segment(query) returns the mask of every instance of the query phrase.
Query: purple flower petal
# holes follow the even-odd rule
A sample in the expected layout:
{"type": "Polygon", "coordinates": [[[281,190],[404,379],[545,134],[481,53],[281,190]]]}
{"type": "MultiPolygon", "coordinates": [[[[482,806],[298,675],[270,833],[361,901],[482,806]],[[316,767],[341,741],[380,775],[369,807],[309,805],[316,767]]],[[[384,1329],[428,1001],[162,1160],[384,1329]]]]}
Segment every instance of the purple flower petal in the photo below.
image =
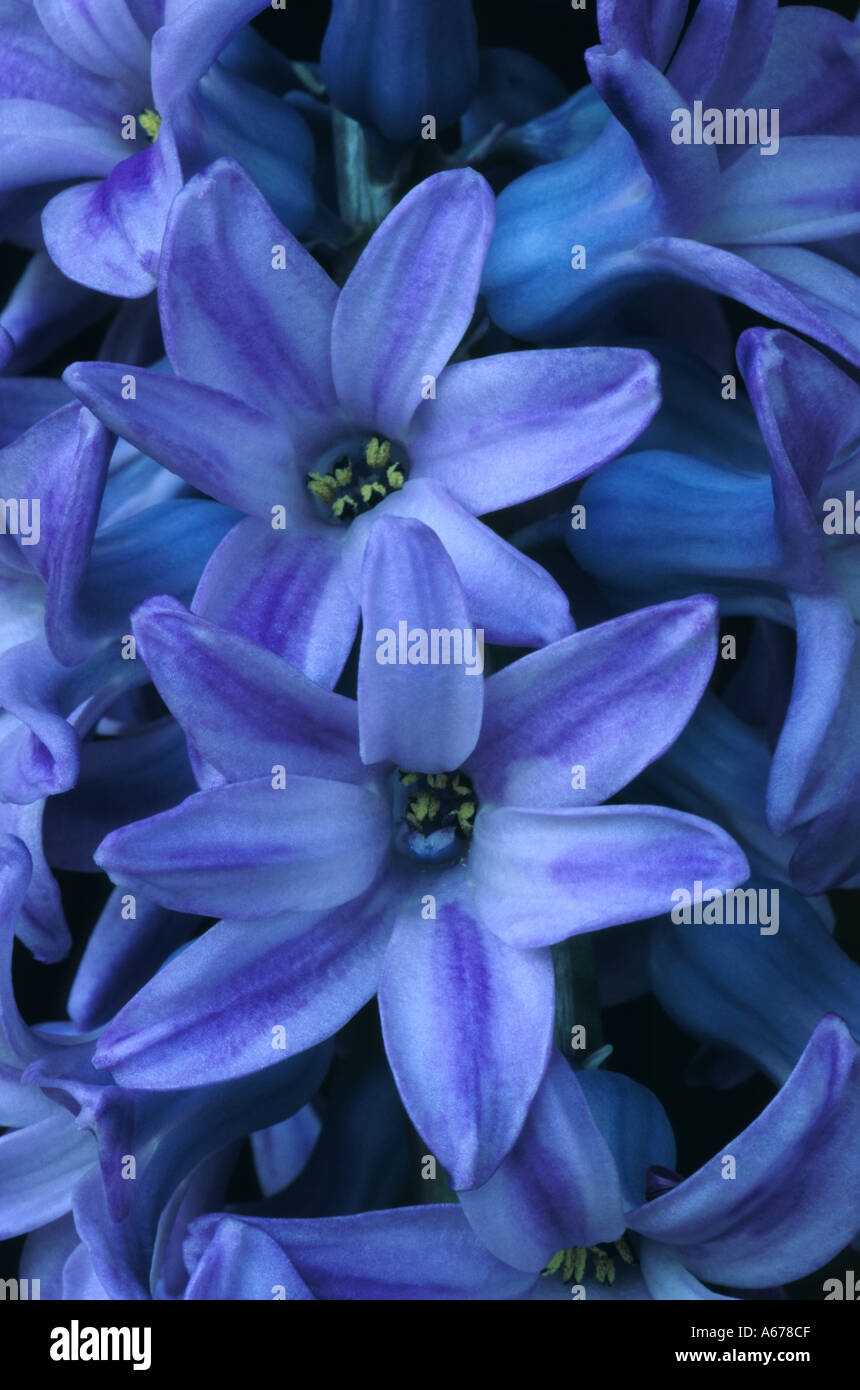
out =
{"type": "Polygon", "coordinates": [[[368,764],[388,759],[408,771],[433,772],[457,769],[474,747],[480,730],[483,701],[483,649],[471,622],[467,602],[454,565],[434,533],[420,522],[384,515],[370,529],[362,569],[362,633],[358,680],[359,722],[362,760],[368,764]],[[454,634],[449,644],[437,636],[434,650],[433,632],[454,634]]]}
{"type": "Polygon", "coordinates": [[[608,52],[600,48],[587,49],[586,64],[593,83],[603,100],[634,141],[637,154],[654,189],[665,224],[680,232],[693,229],[710,210],[717,195],[719,180],[719,166],[716,149],[703,143],[678,146],[671,139],[673,113],[682,103],[678,88],[647,61],[626,51],[608,52]]]}
{"type": "Polygon", "coordinates": [[[332,366],[338,398],[362,427],[378,430],[403,443],[409,423],[421,399],[424,377],[438,377],[465,332],[473,314],[494,217],[494,202],[488,183],[472,169],[435,174],[406,195],[373,236],[339,296],[332,332],[332,366]]]}
{"type": "Polygon", "coordinates": [[[409,443],[414,475],[443,483],[464,507],[476,514],[490,512],[535,497],[581,477],[626,448],[647,426],[659,406],[658,368],[649,354],[612,347],[521,352],[472,360],[449,367],[439,380],[437,399],[421,402],[410,430],[409,443]]]}
{"type": "MultiPolygon", "coordinates": [[[[317,1298],[329,1300],[445,1300],[516,1299],[528,1293],[534,1277],[513,1270],[495,1259],[477,1239],[457,1206],[448,1204],[378,1211],[313,1220],[256,1220],[252,1222],[280,1245],[317,1298]]],[[[202,1256],[224,1216],[204,1216],[194,1223],[186,1243],[186,1257],[193,1266],[202,1256]]]]}
{"type": "Polygon", "coordinates": [[[96,1149],[92,1136],[79,1130],[72,1116],[59,1108],[54,1116],[0,1137],[0,1238],[5,1239],[52,1222],[71,1209],[73,1192],[80,1178],[92,1167],[96,1157],[96,1149]]]}
{"type": "Polygon", "coordinates": [[[773,756],[767,790],[767,824],[778,835],[829,810],[842,798],[852,795],[858,773],[858,755],[848,753],[856,726],[855,692],[860,688],[860,656],[856,625],[839,596],[792,595],[797,632],[797,654],[790,702],[773,756]],[[835,758],[829,749],[844,750],[835,758]]]}
{"type": "Polygon", "coordinates": [[[10,98],[0,100],[0,132],[4,153],[3,166],[0,175],[0,191],[9,192],[38,185],[76,178],[105,177],[118,162],[129,154],[119,132],[119,122],[115,133],[48,102],[10,98]]]}
{"type": "Polygon", "coordinates": [[[344,552],[349,565],[360,566],[368,536],[376,521],[383,516],[411,517],[429,527],[439,538],[457,570],[473,622],[485,630],[486,641],[513,646],[538,646],[567,637],[574,627],[567,598],[552,577],[534,561],[503,540],[458,503],[446,488],[428,478],[410,479],[400,491],[388,495],[373,512],[355,520],[350,526],[344,552]]]}
{"type": "Polygon", "coordinates": [[[270,652],[187,611],[181,604],[165,599],[151,599],[137,610],[133,624],[144,660],[165,703],[183,727],[198,754],[231,782],[270,775],[275,765],[284,765],[291,774],[347,782],[361,782],[367,774],[358,756],[358,726],[356,702],[320,689],[293,667],[270,652]]]}
{"type": "Polygon", "coordinates": [[[557,1251],[621,1238],[626,1227],[620,1188],[613,1158],[593,1119],[575,1073],[558,1051],[554,1051],[522,1132],[510,1153],[485,1186],[457,1194],[469,1221],[484,1245],[496,1256],[517,1269],[540,1271],[557,1251]]]}
{"type": "Polygon", "coordinates": [[[64,380],[77,395],[109,428],[197,488],[220,501],[271,520],[273,506],[281,502],[290,449],[288,438],[271,416],[226,393],[150,370],[113,363],[77,363],[64,372],[64,380]],[[246,451],[253,452],[254,468],[247,467],[246,451]]]}
{"type": "Polygon", "coordinates": [[[97,1049],[98,1064],[109,1068],[122,1085],[145,1090],[171,1090],[251,1075],[332,1036],[375,994],[402,886],[398,876],[386,874],[362,898],[326,915],[288,912],[268,922],[221,922],[164,967],[115,1018],[103,1034],[97,1049]]]}
{"type": "Polygon", "coordinates": [[[123,297],[144,297],[155,288],[165,223],[172,202],[182,185],[182,173],[173,137],[167,123],[162,123],[157,142],[119,162],[103,182],[78,184],[53,197],[43,212],[42,224],[45,244],[56,265],[70,278],[102,292],[123,297]]]}
{"type": "Polygon", "coordinates": [[[771,1287],[804,1276],[833,1258],[855,1234],[860,1196],[860,1154],[855,1140],[860,1116],[860,1060],[858,1046],[841,1020],[831,1015],[821,1021],[788,1081],[757,1119],[711,1160],[675,1188],[627,1215],[630,1226],[645,1236],[668,1244],[693,1274],[710,1282],[741,1288],[771,1287]],[[736,1177],[724,1178],[723,1154],[734,1157],[736,1177]]]}
{"type": "Polygon", "coordinates": [[[149,36],[142,32],[125,0],[33,0],[34,7],[45,30],[59,49],[91,72],[132,85],[136,84],[146,89],[149,81],[149,36]]]}
{"type": "Polygon", "coordinates": [[[280,779],[270,776],[213,788],[194,795],[174,809],[111,833],[99,848],[96,861],[117,883],[176,910],[212,916],[268,917],[283,911],[336,906],[361,894],[372,881],[389,844],[389,813],[379,797],[356,785],[287,774],[280,779]]]}
{"type": "Polygon", "coordinates": [[[856,173],[860,156],[860,139],[849,136],[819,135],[780,139],[778,158],[761,158],[759,150],[750,148],[721,176],[718,200],[710,217],[696,230],[699,237],[722,245],[762,243],[795,244],[851,235],[860,229],[860,198],[856,173]]]}
{"type": "Polygon", "coordinates": [[[359,605],[341,562],[342,541],[333,528],[322,526],[314,534],[301,529],[284,533],[257,519],[247,519],[234,528],[214,553],[201,578],[193,604],[193,612],[279,654],[319,685],[331,689],[337,682],[352,649],[358,625],[359,605]]]}
{"type": "Polygon", "coordinates": [[[860,317],[849,307],[856,298],[856,279],[849,270],[799,247],[742,246],[729,250],[679,238],[667,237],[643,243],[639,250],[643,260],[682,278],[740,301],[756,311],[809,336],[834,349],[856,365],[860,363],[860,317]]]}
{"type": "Polygon", "coordinates": [[[159,297],[165,346],[176,375],[235,395],[258,410],[283,422],[285,455],[290,456],[290,441],[308,462],[338,422],[330,365],[330,336],[337,289],[324,271],[277,220],[252,182],[233,160],[221,160],[188,182],[173,204],[165,235],[159,280],[159,297]],[[285,268],[275,268],[281,246],[285,268]]]}
{"type": "MultiPolygon", "coordinates": [[[[52,105],[106,127],[115,120],[118,102],[123,96],[117,83],[85,71],[58,46],[42,25],[32,4],[25,0],[6,5],[0,15],[0,89],[4,97],[21,98],[52,105]]],[[[118,130],[115,138],[118,148],[121,144],[118,130]]]]}
{"type": "Polygon", "coordinates": [[[414,908],[400,912],[386,959],[379,991],[381,1021],[390,1064],[408,1112],[429,1149],[448,1170],[454,1188],[471,1188],[487,1181],[516,1141],[546,1067],[551,1044],[554,988],[550,953],[514,951],[483,930],[474,910],[465,877],[451,873],[435,881],[436,919],[424,921],[416,898],[414,908]]]}
{"type": "Polygon", "coordinates": [[[192,1271],[184,1297],[189,1300],[270,1300],[277,1298],[298,1301],[315,1300],[313,1295],[282,1248],[259,1227],[238,1218],[225,1216],[218,1221],[211,1238],[196,1263],[192,1263],[192,1271]]]}
{"type": "Polygon", "coordinates": [[[71,665],[88,653],[68,619],[86,571],[100,508],[112,442],[106,430],[88,411],[66,405],[30,429],[0,454],[5,495],[33,499],[31,516],[35,524],[35,503],[39,504],[38,529],[32,532],[36,543],[19,537],[18,545],[48,585],[45,622],[47,637],[58,659],[71,665]]]}
{"type": "Polygon", "coordinates": [[[266,7],[260,0],[197,0],[193,3],[183,3],[171,4],[167,14],[168,22],[153,36],[152,53],[152,77],[153,93],[157,109],[164,113],[171,104],[186,95],[211,66],[238,31],[266,7]]]}
{"type": "Polygon", "coordinates": [[[468,764],[482,800],[524,806],[590,806],[609,798],[670,747],[691,716],[705,688],[716,656],[717,612],[714,599],[700,596],[642,610],[579,633],[519,660],[487,679],[484,718],[479,743],[468,764]],[[585,768],[585,787],[576,787],[570,771],[577,765],[585,768]]]}
{"type": "Polygon", "coordinates": [[[693,894],[696,879],[723,892],[746,880],[750,870],[742,851],[726,833],[705,819],[658,807],[611,806],[579,810],[519,809],[511,806],[478,814],[469,862],[479,914],[485,925],[510,944],[525,947],[545,946],[576,934],[643,919],[670,910],[676,889],[693,894]]]}
{"type": "Polygon", "coordinates": [[[659,68],[663,68],[674,50],[686,16],[687,0],[636,0],[632,4],[625,0],[597,0],[598,24],[602,43],[610,48],[622,48],[642,56],[659,68]]]}
{"type": "Polygon", "coordinates": [[[693,1276],[670,1247],[652,1240],[642,1239],[638,1244],[639,1260],[646,1286],[652,1297],[659,1301],[702,1300],[732,1301],[731,1296],[713,1292],[693,1276]]]}

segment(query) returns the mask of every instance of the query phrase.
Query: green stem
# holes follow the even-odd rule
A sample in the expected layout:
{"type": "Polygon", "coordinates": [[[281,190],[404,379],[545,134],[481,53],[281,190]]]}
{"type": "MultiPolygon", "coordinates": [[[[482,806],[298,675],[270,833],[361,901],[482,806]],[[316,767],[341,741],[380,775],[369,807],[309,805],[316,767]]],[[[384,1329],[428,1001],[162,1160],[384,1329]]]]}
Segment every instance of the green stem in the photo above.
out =
{"type": "Polygon", "coordinates": [[[552,947],[556,992],[555,1021],[555,1042],[567,1059],[576,1065],[583,1063],[588,1055],[592,1054],[603,1045],[603,1034],[597,977],[592,942],[586,934],[573,937],[552,947]],[[582,1025],[585,1029],[585,1048],[572,1049],[572,1028],[582,1025]]]}
{"type": "Polygon", "coordinates": [[[373,155],[362,125],[335,108],[332,112],[332,128],[337,191],[340,214],[344,221],[357,231],[369,232],[378,227],[393,206],[393,187],[374,176],[373,155]]]}

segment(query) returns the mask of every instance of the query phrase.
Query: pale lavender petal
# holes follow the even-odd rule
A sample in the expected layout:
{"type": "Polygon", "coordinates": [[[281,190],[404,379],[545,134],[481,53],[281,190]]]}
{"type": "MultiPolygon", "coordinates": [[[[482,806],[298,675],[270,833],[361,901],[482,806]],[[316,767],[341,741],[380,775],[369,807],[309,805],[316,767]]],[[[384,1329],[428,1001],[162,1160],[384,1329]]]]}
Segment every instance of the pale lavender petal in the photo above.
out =
{"type": "Polygon", "coordinates": [[[441,481],[461,504],[477,515],[524,501],[582,477],[623,450],[646,428],[660,404],[659,373],[656,362],[646,353],[626,349],[584,348],[524,352],[475,359],[449,367],[439,380],[436,399],[421,401],[409,432],[409,446],[413,475],[441,481]]]}
{"type": "Polygon", "coordinates": [[[421,400],[424,377],[438,377],[466,330],[474,311],[483,265],[494,221],[494,201],[488,183],[472,169],[435,174],[406,195],[373,236],[338,299],[332,334],[332,365],[338,398],[361,427],[381,432],[403,443],[412,416],[421,400]]]}
{"type": "Polygon", "coordinates": [[[381,1020],[389,1060],[404,1103],[424,1142],[449,1173],[454,1188],[472,1188],[486,1182],[516,1141],[547,1064],[551,1044],[554,990],[550,952],[516,952],[483,929],[475,913],[465,874],[453,872],[427,884],[435,898],[435,919],[423,920],[419,903],[400,913],[386,958],[379,993],[381,1020]]]}
{"type": "Polygon", "coordinates": [[[409,771],[434,772],[457,769],[474,748],[480,730],[483,701],[483,648],[471,622],[467,601],[453,564],[436,535],[420,522],[386,515],[372,525],[362,567],[362,634],[358,681],[359,722],[362,760],[367,763],[388,760],[409,771]],[[433,632],[453,634],[445,642],[433,632]]]}
{"type": "Polygon", "coordinates": [[[99,848],[97,861],[116,883],[173,909],[211,916],[268,917],[283,911],[335,906],[361,894],[372,881],[389,844],[389,813],[379,797],[357,785],[285,774],[217,787],[194,795],[174,809],[111,833],[99,848]]]}
{"type": "Polygon", "coordinates": [[[590,806],[610,798],[671,746],[694,712],[712,670],[717,645],[717,607],[714,599],[699,596],[642,610],[585,630],[519,660],[487,679],[482,734],[468,765],[482,800],[522,806],[590,806]]]}
{"type": "Polygon", "coordinates": [[[750,870],[744,855],[728,834],[707,820],[660,807],[611,806],[588,809],[554,811],[508,807],[478,814],[469,860],[479,915],[486,926],[512,945],[527,947],[547,945],[579,934],[664,913],[682,900],[671,895],[681,889],[694,896],[696,880],[724,892],[747,879],[750,870]]]}

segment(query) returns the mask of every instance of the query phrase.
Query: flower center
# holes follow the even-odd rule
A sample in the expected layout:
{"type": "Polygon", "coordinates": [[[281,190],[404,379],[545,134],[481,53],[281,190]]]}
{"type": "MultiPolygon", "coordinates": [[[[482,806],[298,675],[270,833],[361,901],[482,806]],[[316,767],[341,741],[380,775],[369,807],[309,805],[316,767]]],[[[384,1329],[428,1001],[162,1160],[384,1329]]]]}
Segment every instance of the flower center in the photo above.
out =
{"type": "MultiPolygon", "coordinates": [[[[585,1274],[589,1253],[594,1261],[594,1273],[599,1283],[613,1284],[616,1276],[615,1267],[615,1257],[600,1245],[593,1247],[575,1247],[557,1252],[542,1272],[544,1276],[551,1275],[560,1270],[562,1278],[566,1283],[572,1277],[575,1283],[580,1284],[585,1274]]],[[[625,1238],[613,1242],[616,1253],[627,1265],[635,1263],[633,1254],[625,1238]]]]}
{"type": "Polygon", "coordinates": [[[398,793],[396,807],[400,824],[399,842],[409,857],[425,861],[447,861],[461,856],[464,843],[471,839],[478,803],[471,779],[462,771],[428,774],[398,770],[398,793]]]}
{"type": "Polygon", "coordinates": [[[311,472],[307,477],[307,487],[329,518],[344,524],[370,510],[391,493],[400,490],[406,481],[405,465],[391,458],[392,445],[390,441],[374,437],[360,444],[356,450],[337,459],[328,473],[311,472]]]}
{"type": "Polygon", "coordinates": [[[155,110],[151,108],[147,108],[142,111],[137,120],[153,144],[157,139],[162,121],[161,115],[155,110]]]}

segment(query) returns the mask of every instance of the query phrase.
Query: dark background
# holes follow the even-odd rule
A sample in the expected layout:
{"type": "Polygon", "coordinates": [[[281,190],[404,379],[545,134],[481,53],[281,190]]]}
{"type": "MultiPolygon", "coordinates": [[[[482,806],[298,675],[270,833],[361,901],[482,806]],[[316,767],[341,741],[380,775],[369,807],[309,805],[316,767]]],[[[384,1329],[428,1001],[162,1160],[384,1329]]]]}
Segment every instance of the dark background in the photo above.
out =
{"type": "MultiPolygon", "coordinates": [[[[684,1072],[697,1050],[697,1043],[675,1026],[651,996],[604,1011],[604,1033],[615,1049],[610,1065],[652,1088],[666,1107],[677,1135],[679,1171],[687,1174],[719,1150],[758,1114],[774,1092],[765,1078],[753,1079],[727,1092],[685,1085],[684,1072]]],[[[598,40],[594,0],[585,12],[571,10],[567,0],[473,0],[482,47],[518,47],[546,63],[573,92],[588,81],[582,54],[598,40]]],[[[88,933],[110,889],[104,877],[61,872],[57,875],[76,945],[69,959],[55,966],[38,965],[17,942],[13,972],[20,1010],[29,1023],[65,1017],[65,1000],[88,933]]],[[[330,10],[327,0],[291,0],[287,11],[266,10],[254,25],[269,42],[294,60],[317,61],[330,10]]],[[[59,375],[70,362],[95,356],[106,324],[100,323],[78,336],[28,375],[59,375]]],[[[855,959],[860,961],[860,923],[856,910],[856,895],[845,892],[830,895],[837,913],[837,938],[855,959]]],[[[8,245],[0,250],[0,304],[4,301],[28,260],[28,253],[8,245]]],[[[237,1201],[257,1196],[251,1165],[246,1153],[231,1194],[237,1201]]],[[[0,1278],[15,1274],[22,1240],[0,1242],[0,1278]]],[[[791,1296],[821,1299],[823,1274],[817,1274],[793,1287],[791,1296]]],[[[763,320],[734,305],[727,306],[735,332],[763,320]]],[[[835,0],[826,7],[852,20],[857,12],[857,0],[835,0]]],[[[826,1272],[841,1272],[851,1260],[832,1261],[826,1272]]]]}

